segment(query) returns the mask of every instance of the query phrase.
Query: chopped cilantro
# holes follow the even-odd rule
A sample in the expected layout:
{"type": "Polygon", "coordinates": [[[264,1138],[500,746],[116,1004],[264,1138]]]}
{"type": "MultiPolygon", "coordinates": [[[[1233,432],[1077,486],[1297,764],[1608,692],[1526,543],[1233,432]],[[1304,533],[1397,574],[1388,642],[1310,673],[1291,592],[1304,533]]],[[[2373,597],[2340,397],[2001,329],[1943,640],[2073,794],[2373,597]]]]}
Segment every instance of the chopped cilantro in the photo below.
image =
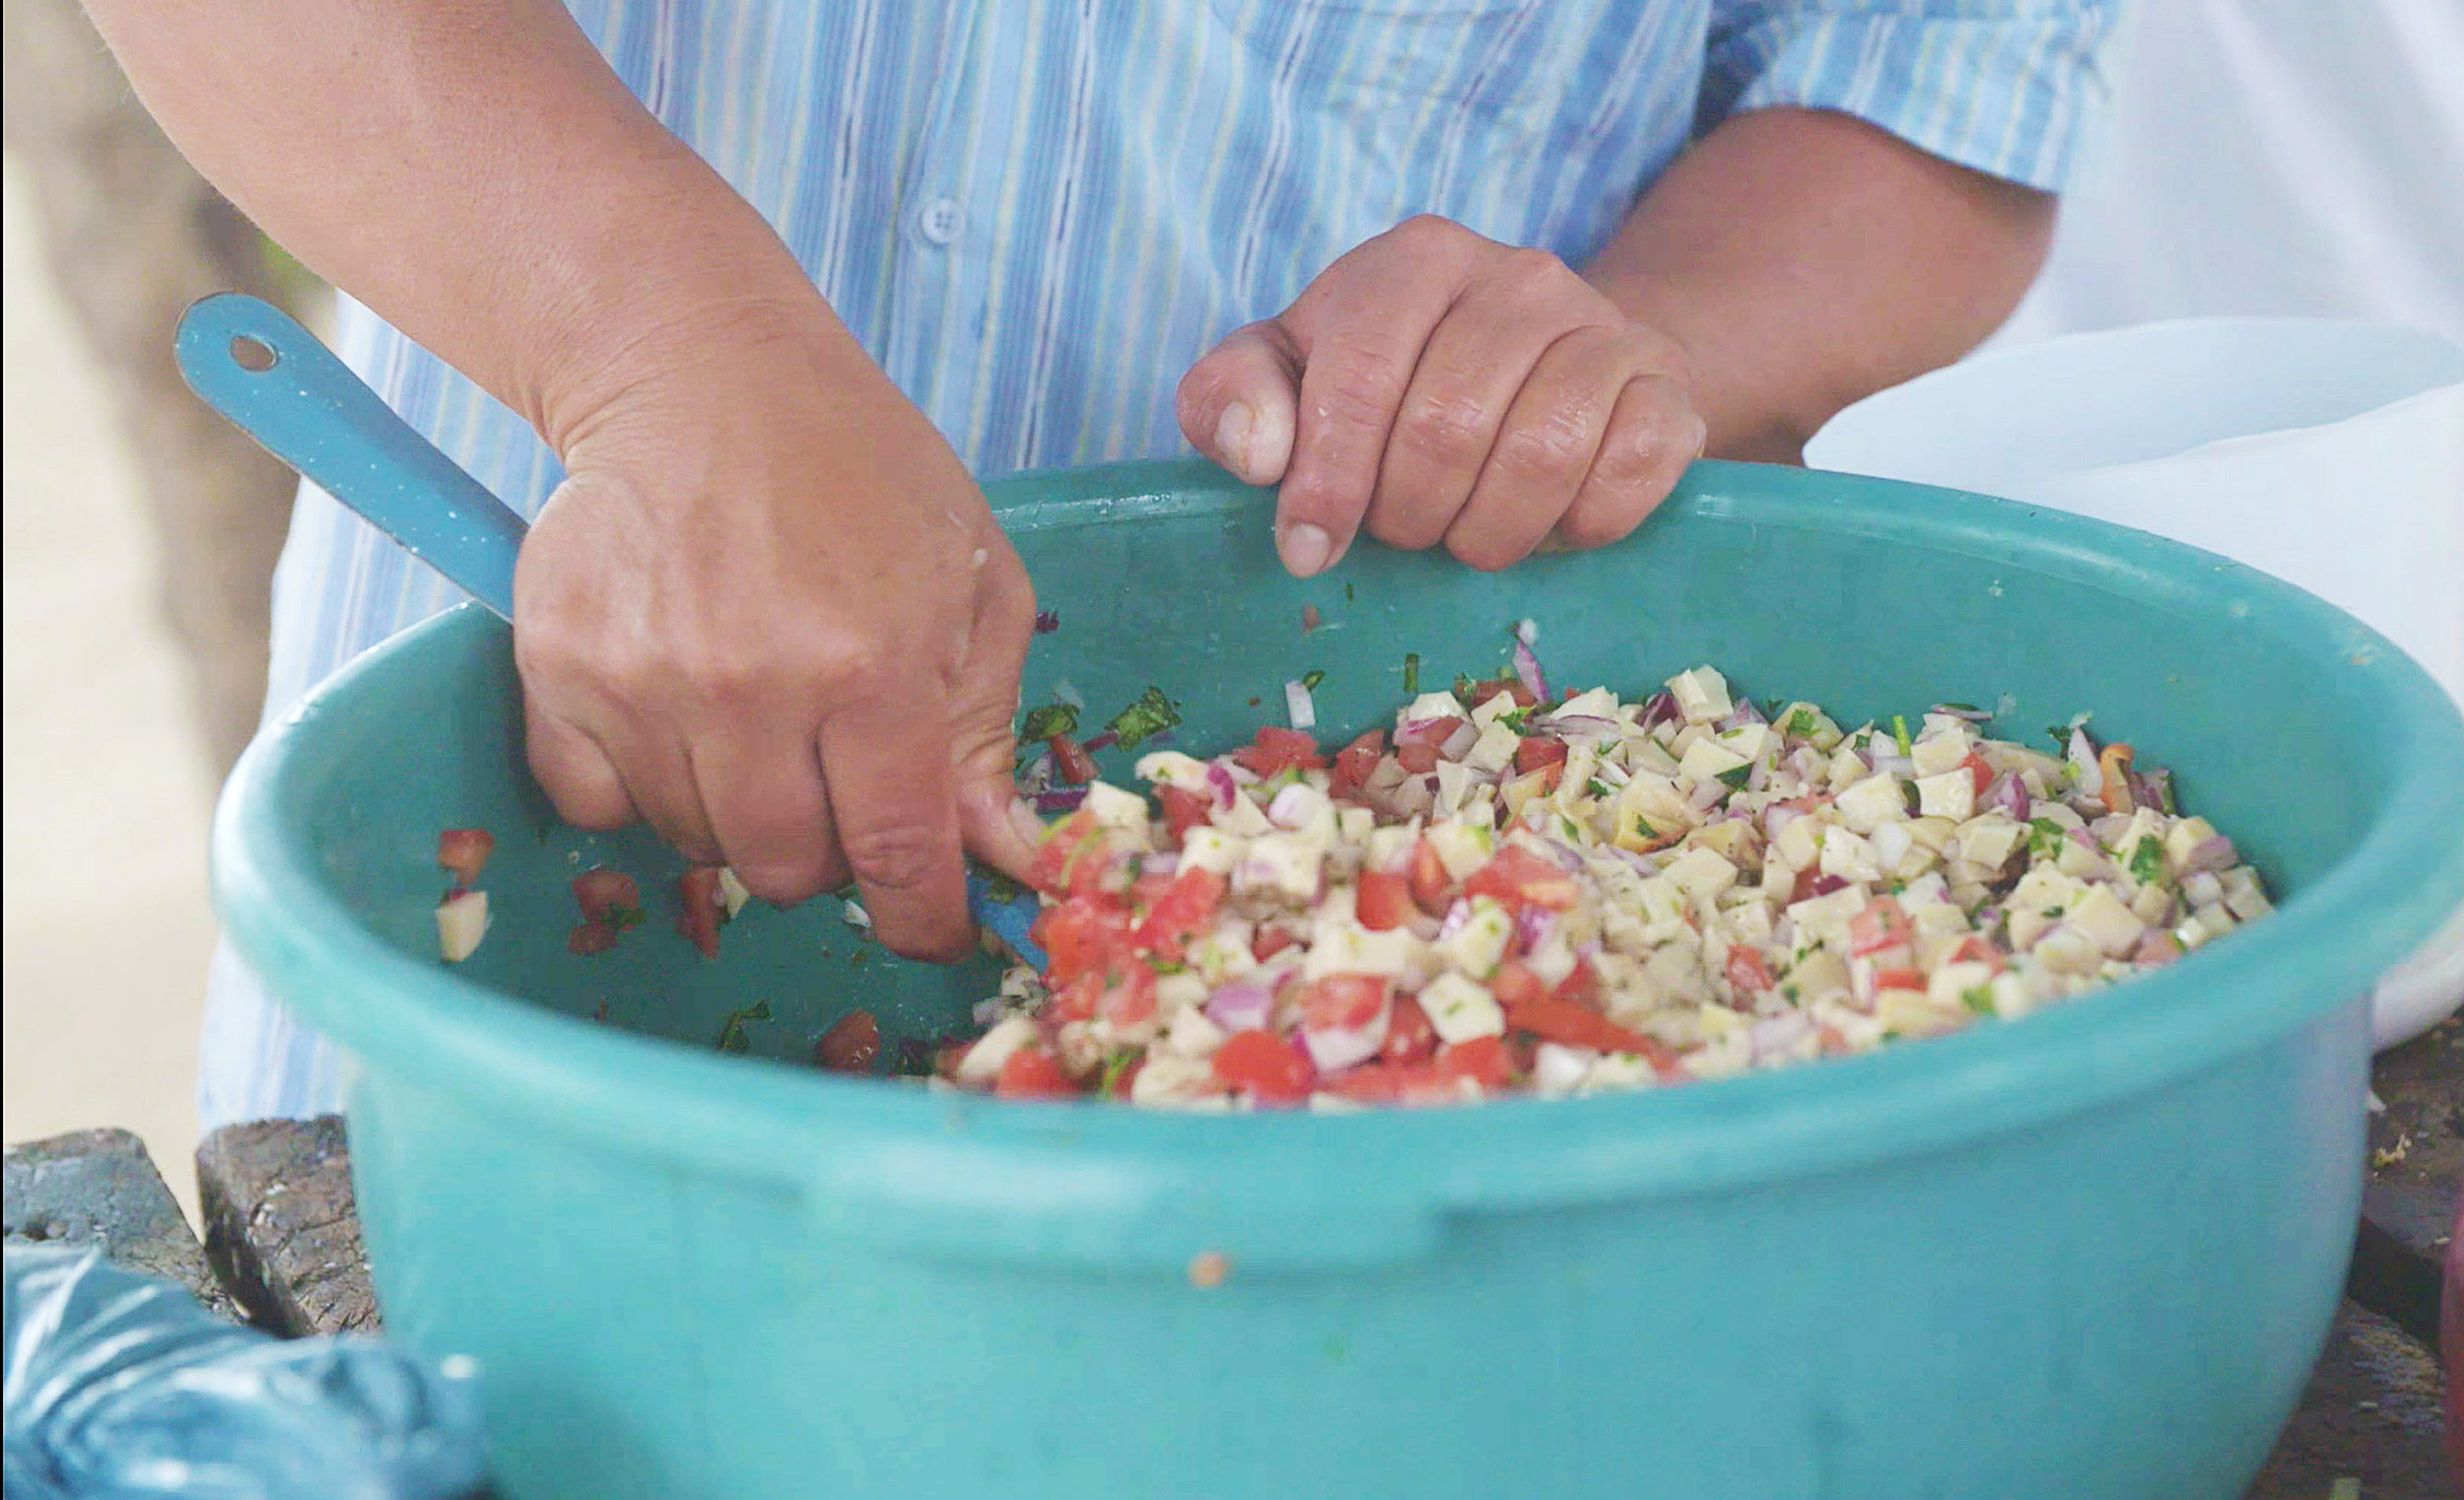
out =
{"type": "Polygon", "coordinates": [[[1351,602],[1355,599],[1354,584],[1348,581],[1344,585],[1344,595],[1347,602],[1351,602]]]}
{"type": "Polygon", "coordinates": [[[1717,779],[1731,789],[1743,788],[1750,776],[1752,767],[1749,763],[1717,773],[1717,779]]]}
{"type": "Polygon", "coordinates": [[[2152,834],[2139,839],[2128,857],[2126,866],[2133,879],[2143,885],[2155,883],[2162,878],[2166,871],[2166,861],[2163,848],[2159,840],[2152,834]]]}
{"type": "Polygon", "coordinates": [[[1137,1054],[1130,1049],[1114,1054],[1106,1059],[1095,1092],[1100,1098],[1116,1098],[1122,1080],[1137,1059],[1137,1054]]]}
{"type": "Polygon", "coordinates": [[[2066,836],[2063,826],[2048,818],[2036,818],[2029,821],[2028,847],[2031,857],[2039,859],[2057,858],[2066,836]]]}
{"type": "Polygon", "coordinates": [[[1809,708],[1799,708],[1790,715],[1782,732],[1788,737],[1810,738],[1816,732],[1817,720],[1814,711],[1809,708]]]}
{"type": "Polygon", "coordinates": [[[1406,653],[1403,658],[1403,691],[1408,695],[1417,695],[1419,691],[1419,678],[1420,658],[1417,653],[1406,653]]]}
{"type": "Polygon", "coordinates": [[[2065,909],[2059,905],[2053,905],[2042,909],[2041,915],[2048,920],[2058,920],[2064,916],[2065,909]]]}
{"type": "Polygon", "coordinates": [[[1152,735],[1182,722],[1177,705],[1151,684],[1138,699],[1107,722],[1107,727],[1117,735],[1120,748],[1128,751],[1152,735]]]}
{"type": "Polygon", "coordinates": [[[1895,1029],[1882,1031],[1878,1040],[1881,1045],[1894,1044],[1904,1040],[1902,1034],[1895,1029]]]}
{"type": "Polygon", "coordinates": [[[1523,733],[1533,709],[1526,707],[1519,707],[1500,714],[1495,721],[1503,725],[1519,735],[1523,733]]]}
{"type": "Polygon", "coordinates": [[[773,1019],[766,999],[728,1013],[724,1021],[717,1045],[720,1052],[742,1054],[748,1046],[744,1027],[748,1021],[773,1019]]]}
{"type": "Polygon", "coordinates": [[[1322,669],[1314,669],[1303,674],[1300,680],[1304,690],[1314,691],[1325,679],[1328,674],[1322,669]]]}
{"type": "Polygon", "coordinates": [[[1562,832],[1569,843],[1581,843],[1581,830],[1571,817],[1560,814],[1559,820],[1562,832]]]}
{"type": "Polygon", "coordinates": [[[1077,727],[1078,712],[1073,706],[1056,702],[1029,710],[1023,716],[1017,737],[1022,743],[1047,740],[1054,736],[1073,733],[1077,727]]]}
{"type": "Polygon", "coordinates": [[[604,920],[620,931],[628,930],[647,922],[647,913],[642,907],[609,907],[604,920]]]}
{"type": "Polygon", "coordinates": [[[1604,780],[1596,777],[1589,780],[1588,788],[1594,796],[1606,798],[1616,794],[1616,789],[1604,780]]]}
{"type": "Polygon", "coordinates": [[[1948,702],[1936,705],[1937,710],[1955,711],[1962,714],[1978,714],[1984,712],[1973,705],[1956,702],[1948,702]]]}
{"type": "Polygon", "coordinates": [[[1980,1015],[1997,1015],[1990,985],[1979,985],[1961,992],[1962,1003],[1970,1010],[1980,1015]]]}
{"type": "Polygon", "coordinates": [[[1909,757],[1912,753],[1912,746],[1903,716],[1895,714],[1892,717],[1892,735],[1897,747],[1898,754],[1902,757],[1909,757]]]}
{"type": "Polygon", "coordinates": [[[993,903],[1005,905],[1016,901],[1026,893],[1026,887],[1009,875],[996,871],[986,871],[986,893],[993,903]]]}

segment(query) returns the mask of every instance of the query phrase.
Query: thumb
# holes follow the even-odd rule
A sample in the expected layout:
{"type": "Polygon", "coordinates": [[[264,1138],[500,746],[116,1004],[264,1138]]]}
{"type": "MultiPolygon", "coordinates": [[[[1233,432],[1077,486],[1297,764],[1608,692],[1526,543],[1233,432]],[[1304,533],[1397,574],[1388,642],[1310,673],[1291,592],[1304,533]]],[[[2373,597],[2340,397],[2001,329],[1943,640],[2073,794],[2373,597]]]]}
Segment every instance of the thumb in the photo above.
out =
{"type": "Polygon", "coordinates": [[[1025,880],[1044,832],[1043,823],[1017,793],[1012,774],[1016,748],[1011,726],[1035,610],[1033,590],[1016,556],[1004,540],[990,550],[963,657],[951,689],[950,716],[952,768],[961,844],[971,853],[1016,879],[1025,880]]]}
{"type": "Polygon", "coordinates": [[[1302,361],[1287,332],[1277,320],[1264,320],[1236,329],[1195,364],[1181,381],[1176,398],[1176,413],[1185,436],[1198,451],[1244,482],[1258,487],[1278,484],[1288,467],[1294,439],[1302,361]]]}

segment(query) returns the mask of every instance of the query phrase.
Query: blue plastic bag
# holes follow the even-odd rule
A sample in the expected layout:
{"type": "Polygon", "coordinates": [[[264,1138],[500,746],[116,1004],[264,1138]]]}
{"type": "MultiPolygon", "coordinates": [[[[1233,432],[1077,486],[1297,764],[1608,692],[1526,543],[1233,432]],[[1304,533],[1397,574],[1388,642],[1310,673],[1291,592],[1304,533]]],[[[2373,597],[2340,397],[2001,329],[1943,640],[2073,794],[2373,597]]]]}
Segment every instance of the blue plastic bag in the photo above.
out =
{"type": "Polygon", "coordinates": [[[5,1488],[7,1500],[462,1500],[485,1484],[484,1438],[475,1367],[454,1358],[433,1367],[376,1340],[358,1337],[283,1340],[221,1321],[178,1286],[112,1265],[96,1251],[11,1244],[5,1252],[5,1488]]]}

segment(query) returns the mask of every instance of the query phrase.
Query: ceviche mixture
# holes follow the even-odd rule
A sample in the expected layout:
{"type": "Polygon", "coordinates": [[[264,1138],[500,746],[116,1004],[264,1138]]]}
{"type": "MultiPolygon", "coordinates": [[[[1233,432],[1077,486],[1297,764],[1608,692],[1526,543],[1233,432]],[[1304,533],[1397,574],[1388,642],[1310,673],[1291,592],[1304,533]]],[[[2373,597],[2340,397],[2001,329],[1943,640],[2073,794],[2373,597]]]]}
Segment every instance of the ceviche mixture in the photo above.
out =
{"type": "Polygon", "coordinates": [[[1096,780],[1042,846],[1034,872],[1044,967],[1015,966],[977,1015],[983,1035],[940,1055],[943,1085],[1015,1097],[1098,1097],[1203,1110],[1452,1103],[1517,1093],[1560,1096],[1720,1078],[2016,1017],[2171,961],[2270,909],[2257,875],[2205,820],[2176,812],[2165,773],[2134,770],[2128,744],[2094,745],[2081,720],[2057,732],[2061,755],[1980,735],[1987,715],[1960,705],[1846,730],[1811,702],[1758,710],[1706,664],[1636,703],[1599,687],[1551,702],[1525,630],[1513,676],[1416,696],[1382,729],[1330,752],[1302,729],[1263,727],[1252,744],[1208,760],[1160,749],[1135,764],[1154,801],[1096,780]]]}
{"type": "MultiPolygon", "coordinates": [[[[1286,684],[1286,726],[1210,760],[1157,748],[1134,764],[1153,800],[1099,781],[1090,749],[1161,739],[1179,715],[1154,689],[1082,746],[1067,705],[1029,712],[1020,737],[1038,744],[1025,783],[1044,811],[1061,813],[1036,856],[1040,967],[1014,962],[967,1036],[908,1045],[893,1070],[1002,1098],[1093,1097],[1195,1110],[1448,1104],[1513,1094],[1557,1097],[1719,1078],[2016,1018],[2176,959],[2271,909],[2257,874],[2206,820],[2177,811],[2166,772],[2134,768],[2132,746],[2094,742],[2083,716],[2054,732],[2054,755],[1980,733],[1991,716],[1959,704],[1846,730],[1812,702],[1754,705],[1706,664],[1630,703],[1602,688],[1550,696],[1524,624],[1510,675],[1412,697],[1394,721],[1330,752],[1314,738],[1313,679],[1286,684]]],[[[437,859],[455,879],[436,911],[444,958],[466,959],[488,930],[485,830],[444,834],[437,859]]],[[[604,866],[576,877],[575,955],[609,952],[646,917],[634,879],[604,866]]],[[[677,927],[708,958],[750,897],[728,869],[705,864],[678,879],[677,927]]],[[[815,1066],[868,1073],[884,1049],[873,1017],[856,1010],[812,1046],[815,1066]]],[[[727,1016],[717,1046],[738,1052],[771,1012],[759,1001],[727,1016]]]]}

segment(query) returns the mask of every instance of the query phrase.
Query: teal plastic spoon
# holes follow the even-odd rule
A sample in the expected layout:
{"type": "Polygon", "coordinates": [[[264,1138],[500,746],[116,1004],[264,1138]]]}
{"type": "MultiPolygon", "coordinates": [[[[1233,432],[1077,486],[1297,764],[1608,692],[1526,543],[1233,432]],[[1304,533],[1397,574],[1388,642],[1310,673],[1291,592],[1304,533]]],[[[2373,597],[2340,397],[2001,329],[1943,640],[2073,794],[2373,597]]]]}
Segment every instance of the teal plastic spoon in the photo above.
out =
{"type": "MultiPolygon", "coordinates": [[[[201,300],[183,314],[175,339],[175,359],[186,381],[201,399],[273,453],[510,623],[513,617],[514,565],[527,522],[401,419],[313,335],[286,313],[255,298],[227,293],[201,300]]],[[[970,869],[968,893],[972,917],[1039,968],[1044,956],[1028,934],[1039,906],[1032,893],[1004,900],[985,875],[970,869]]]]}

